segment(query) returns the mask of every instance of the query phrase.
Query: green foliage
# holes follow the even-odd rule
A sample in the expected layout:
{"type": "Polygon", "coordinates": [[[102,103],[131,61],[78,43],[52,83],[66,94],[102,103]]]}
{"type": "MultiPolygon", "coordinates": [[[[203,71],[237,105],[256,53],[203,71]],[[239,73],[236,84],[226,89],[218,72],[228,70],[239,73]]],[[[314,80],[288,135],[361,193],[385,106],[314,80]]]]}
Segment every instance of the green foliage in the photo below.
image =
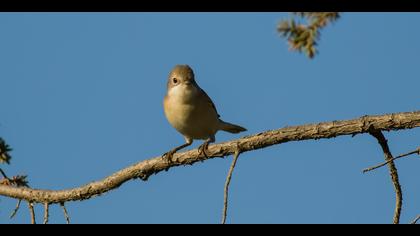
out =
{"type": "Polygon", "coordinates": [[[0,184],[3,185],[13,186],[20,187],[29,187],[27,177],[26,175],[17,175],[10,178],[6,178],[0,179],[0,184]]]}
{"type": "Polygon", "coordinates": [[[278,26],[277,30],[282,36],[287,38],[290,46],[290,49],[306,53],[308,57],[312,59],[318,52],[316,47],[319,40],[320,34],[320,30],[326,26],[330,23],[336,21],[341,15],[337,12],[295,12],[293,14],[301,18],[305,18],[309,24],[305,25],[298,22],[293,18],[286,20],[281,21],[278,26]]]}
{"type": "Polygon", "coordinates": [[[10,164],[10,161],[11,157],[9,153],[9,152],[13,150],[10,148],[8,144],[6,144],[4,140],[1,137],[0,140],[0,163],[3,163],[10,164]]]}
{"type": "MultiPolygon", "coordinates": [[[[7,177],[6,173],[0,168],[0,173],[3,178],[0,179],[0,184],[2,185],[6,185],[20,187],[24,186],[25,187],[29,187],[26,175],[18,175],[14,176],[11,178],[7,177]]],[[[11,155],[8,153],[13,150],[10,147],[4,140],[4,139],[0,138],[0,163],[3,163],[10,164],[11,155]]]]}

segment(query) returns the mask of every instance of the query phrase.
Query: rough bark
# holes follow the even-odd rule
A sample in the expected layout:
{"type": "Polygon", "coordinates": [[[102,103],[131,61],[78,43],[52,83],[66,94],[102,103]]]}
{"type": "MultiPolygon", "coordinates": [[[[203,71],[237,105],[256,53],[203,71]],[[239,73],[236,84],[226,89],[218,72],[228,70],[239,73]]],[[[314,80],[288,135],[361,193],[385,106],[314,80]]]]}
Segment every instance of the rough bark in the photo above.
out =
{"type": "Polygon", "coordinates": [[[280,129],[268,131],[248,136],[235,140],[210,146],[207,152],[208,158],[199,155],[196,149],[180,153],[176,153],[173,157],[173,162],[169,163],[160,157],[157,157],[142,161],[119,171],[101,180],[90,183],[80,187],[64,190],[46,190],[23,187],[13,187],[4,185],[0,185],[0,195],[24,200],[34,203],[61,203],[69,201],[85,200],[112,190],[129,180],[139,178],[146,180],[152,175],[176,166],[191,164],[211,158],[227,156],[233,154],[238,150],[240,153],[263,148],[277,144],[288,142],[312,139],[331,138],[343,135],[354,135],[364,133],[368,133],[373,130],[384,131],[408,129],[414,128],[420,126],[420,111],[416,111],[375,116],[364,116],[356,119],[327,122],[297,126],[285,127],[280,129]]]}

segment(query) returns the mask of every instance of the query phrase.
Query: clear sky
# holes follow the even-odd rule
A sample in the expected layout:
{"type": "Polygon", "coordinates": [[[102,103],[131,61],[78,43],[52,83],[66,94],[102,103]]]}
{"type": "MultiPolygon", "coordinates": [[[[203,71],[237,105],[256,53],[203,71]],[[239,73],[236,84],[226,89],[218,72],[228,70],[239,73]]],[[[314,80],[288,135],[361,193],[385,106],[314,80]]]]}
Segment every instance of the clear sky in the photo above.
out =
{"type": "MultiPolygon", "coordinates": [[[[28,174],[31,187],[50,189],[72,188],[105,177],[116,171],[142,160],[155,157],[184,142],[183,137],[170,126],[163,113],[162,100],[166,90],[167,75],[175,64],[189,64],[195,71],[197,83],[210,95],[223,119],[246,127],[249,131],[237,135],[221,132],[216,135],[216,141],[221,142],[285,126],[353,118],[365,115],[420,110],[419,75],[420,33],[418,29],[419,13],[344,13],[338,21],[323,31],[319,46],[320,54],[313,60],[289,50],[285,39],[276,32],[277,22],[288,17],[289,13],[0,13],[0,134],[13,148],[11,166],[1,166],[9,174],[28,174]]],[[[361,169],[383,162],[383,154],[376,140],[367,134],[353,137],[342,136],[335,139],[286,143],[240,155],[230,186],[230,202],[227,223],[391,223],[395,204],[395,193],[386,167],[363,175],[361,169]]],[[[153,176],[147,181],[129,181],[116,190],[86,201],[66,203],[72,223],[220,223],[223,203],[223,186],[232,157],[171,169],[153,176]]],[[[418,158],[410,157],[396,161],[404,196],[401,223],[408,223],[420,212],[419,165],[418,158]]],[[[391,151],[396,155],[411,151],[419,146],[420,128],[396,132],[386,132],[391,151]]],[[[14,219],[7,218],[17,202],[0,196],[0,223],[30,223],[28,208],[23,206],[14,219]]],[[[65,223],[60,206],[51,206],[50,223],[65,223]]],[[[43,207],[37,206],[37,221],[42,222],[43,207]]],[[[195,141],[191,148],[196,148],[202,141],[195,141]]]]}

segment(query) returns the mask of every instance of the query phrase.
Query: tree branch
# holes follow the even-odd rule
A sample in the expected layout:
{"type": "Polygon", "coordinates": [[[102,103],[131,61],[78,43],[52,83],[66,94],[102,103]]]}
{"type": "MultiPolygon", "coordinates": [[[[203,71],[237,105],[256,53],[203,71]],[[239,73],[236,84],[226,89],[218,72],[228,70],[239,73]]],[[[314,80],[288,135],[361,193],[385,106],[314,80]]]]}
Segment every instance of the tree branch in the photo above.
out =
{"type": "Polygon", "coordinates": [[[3,170],[0,168],[0,173],[3,177],[5,179],[10,181],[10,180],[3,170]]]}
{"type": "Polygon", "coordinates": [[[419,219],[420,221],[420,215],[415,216],[417,217],[409,224],[416,224],[419,219]]]}
{"type": "Polygon", "coordinates": [[[384,166],[390,162],[394,162],[393,161],[398,159],[404,157],[414,154],[416,154],[420,155],[420,147],[414,151],[412,151],[408,153],[402,154],[387,161],[375,166],[364,169],[363,172],[364,173],[368,172],[381,167],[384,166]]]}
{"type": "Polygon", "coordinates": [[[67,224],[70,224],[70,219],[66,208],[64,202],[61,202],[60,205],[63,211],[64,216],[67,224]]]}
{"type": "Polygon", "coordinates": [[[393,222],[394,224],[398,224],[400,219],[400,215],[402,207],[402,193],[401,186],[399,182],[398,173],[395,165],[393,161],[392,162],[393,157],[391,153],[385,137],[381,131],[380,130],[372,129],[369,133],[376,138],[382,149],[385,157],[386,162],[387,161],[391,177],[396,195],[396,204],[394,213],[393,222]]]}
{"type": "Polygon", "coordinates": [[[36,224],[35,213],[34,209],[33,204],[32,202],[28,202],[28,207],[30,212],[31,220],[31,224],[36,224]]]}
{"type": "Polygon", "coordinates": [[[129,180],[140,178],[145,181],[152,175],[173,167],[188,164],[190,165],[206,159],[231,155],[239,148],[243,154],[243,152],[251,151],[286,142],[312,139],[331,138],[343,135],[354,135],[362,133],[368,133],[371,128],[378,130],[399,130],[420,127],[420,111],[410,112],[390,114],[375,116],[364,116],[356,119],[348,120],[327,122],[288,127],[264,132],[248,136],[236,140],[208,146],[208,158],[200,156],[196,150],[192,150],[174,154],[174,161],[170,163],[160,157],[157,157],[142,161],[119,171],[101,180],[90,183],[80,187],[64,190],[49,190],[35,189],[27,187],[17,187],[0,185],[0,195],[24,200],[36,203],[60,203],[69,201],[84,200],[94,197],[114,189],[129,180]]]}
{"type": "Polygon", "coordinates": [[[19,199],[17,202],[16,206],[12,213],[11,212],[10,219],[11,219],[15,216],[20,207],[21,201],[23,200],[19,199]]]}
{"type": "Polygon", "coordinates": [[[48,203],[44,203],[44,219],[43,224],[47,224],[49,219],[49,205],[48,203]]]}

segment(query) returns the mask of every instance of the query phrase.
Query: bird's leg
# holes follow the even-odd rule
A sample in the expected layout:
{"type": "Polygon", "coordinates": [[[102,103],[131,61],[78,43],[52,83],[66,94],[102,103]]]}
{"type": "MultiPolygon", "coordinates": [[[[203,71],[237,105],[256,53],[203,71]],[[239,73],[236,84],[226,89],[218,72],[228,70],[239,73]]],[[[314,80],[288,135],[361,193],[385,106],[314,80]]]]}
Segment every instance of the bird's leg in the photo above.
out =
{"type": "Polygon", "coordinates": [[[175,148],[167,152],[162,155],[162,158],[166,159],[170,164],[172,161],[173,154],[182,149],[186,147],[191,145],[192,143],[192,139],[186,139],[186,143],[175,148]]]}
{"type": "Polygon", "coordinates": [[[199,154],[203,154],[207,159],[208,157],[208,156],[206,152],[206,151],[208,148],[209,143],[211,143],[215,141],[215,137],[213,136],[211,137],[205,141],[202,145],[199,146],[198,150],[199,154]]]}

